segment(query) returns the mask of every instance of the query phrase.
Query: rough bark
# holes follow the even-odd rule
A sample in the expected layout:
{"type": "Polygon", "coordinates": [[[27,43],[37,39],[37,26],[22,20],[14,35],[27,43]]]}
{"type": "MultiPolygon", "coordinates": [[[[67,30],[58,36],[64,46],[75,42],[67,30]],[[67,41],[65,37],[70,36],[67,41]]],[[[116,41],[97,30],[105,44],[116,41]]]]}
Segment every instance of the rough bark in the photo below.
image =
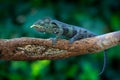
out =
{"type": "Polygon", "coordinates": [[[51,59],[49,60],[57,59],[61,59],[84,54],[93,53],[101,51],[117,45],[120,44],[120,31],[116,31],[116,32],[109,33],[94,37],[82,39],[74,42],[73,44],[69,44],[68,40],[58,40],[56,45],[53,46],[52,43],[53,42],[49,39],[32,38],[22,38],[6,39],[1,39],[0,42],[0,60],[34,60],[51,59]]]}

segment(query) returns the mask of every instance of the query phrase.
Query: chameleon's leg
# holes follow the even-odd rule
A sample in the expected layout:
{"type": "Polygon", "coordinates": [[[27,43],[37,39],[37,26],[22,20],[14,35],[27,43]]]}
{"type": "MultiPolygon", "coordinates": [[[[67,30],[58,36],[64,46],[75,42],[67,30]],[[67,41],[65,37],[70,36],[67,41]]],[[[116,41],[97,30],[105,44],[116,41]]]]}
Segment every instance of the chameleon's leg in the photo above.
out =
{"type": "Polygon", "coordinates": [[[55,45],[56,44],[58,39],[62,36],[63,32],[63,29],[60,27],[58,35],[57,33],[55,38],[52,38],[52,45],[55,45]]]}
{"type": "Polygon", "coordinates": [[[52,39],[52,45],[55,45],[56,43],[56,39],[54,38],[50,38],[51,41],[52,39]]]}
{"type": "Polygon", "coordinates": [[[52,42],[52,45],[54,45],[58,42],[56,41],[61,37],[59,36],[54,37],[56,38],[51,38],[52,42]]]}
{"type": "Polygon", "coordinates": [[[69,41],[70,45],[71,44],[78,39],[79,39],[80,35],[80,31],[78,30],[77,29],[77,34],[72,37],[69,41]]]}

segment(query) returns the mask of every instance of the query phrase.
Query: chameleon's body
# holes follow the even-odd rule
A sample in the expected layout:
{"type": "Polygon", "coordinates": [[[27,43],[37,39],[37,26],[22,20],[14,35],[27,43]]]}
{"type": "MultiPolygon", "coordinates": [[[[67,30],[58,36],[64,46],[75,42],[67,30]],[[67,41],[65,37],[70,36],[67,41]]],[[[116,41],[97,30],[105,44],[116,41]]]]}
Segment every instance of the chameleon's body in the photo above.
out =
{"type": "MultiPolygon", "coordinates": [[[[69,42],[72,43],[77,40],[84,39],[82,38],[87,38],[97,36],[97,35],[92,32],[89,31],[83,28],[76,26],[67,24],[56,20],[52,20],[48,18],[44,18],[46,19],[40,20],[38,21],[31,26],[32,27],[36,28],[38,31],[43,32],[50,33],[51,34],[55,34],[56,36],[57,37],[51,40],[53,40],[52,44],[53,42],[53,46],[61,36],[66,36],[64,37],[70,38],[69,42]]],[[[98,74],[101,75],[102,74],[105,68],[106,62],[106,49],[104,52],[104,63],[103,68],[101,72],[98,74]]]]}

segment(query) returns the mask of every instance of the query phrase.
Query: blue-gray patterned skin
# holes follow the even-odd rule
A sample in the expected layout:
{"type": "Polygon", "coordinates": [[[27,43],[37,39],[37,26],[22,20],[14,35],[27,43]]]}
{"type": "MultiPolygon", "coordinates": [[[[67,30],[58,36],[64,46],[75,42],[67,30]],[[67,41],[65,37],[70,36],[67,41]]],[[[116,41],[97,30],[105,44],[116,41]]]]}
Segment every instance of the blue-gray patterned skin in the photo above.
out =
{"type": "MultiPolygon", "coordinates": [[[[33,24],[32,27],[36,28],[38,31],[43,32],[50,33],[51,34],[55,34],[56,36],[55,41],[56,39],[55,43],[61,36],[64,36],[68,38],[70,38],[69,42],[72,43],[77,40],[90,37],[97,36],[95,34],[83,28],[77,26],[69,25],[65,23],[55,20],[52,20],[48,18],[43,19],[45,20],[40,20],[33,24]]],[[[54,41],[53,44],[55,44],[54,41]]]]}
{"type": "MultiPolygon", "coordinates": [[[[67,24],[56,20],[53,20],[49,18],[46,18],[42,20],[39,20],[32,25],[31,27],[35,28],[37,31],[42,32],[53,34],[54,34],[57,36],[53,39],[52,40],[53,45],[55,45],[57,41],[61,36],[66,36],[64,37],[70,38],[69,42],[72,43],[77,40],[78,40],[91,37],[97,36],[97,35],[90,31],[89,31],[86,29],[76,26],[67,24]]],[[[104,71],[106,63],[106,49],[104,52],[104,64],[102,70],[99,74],[100,76],[104,71]]]]}

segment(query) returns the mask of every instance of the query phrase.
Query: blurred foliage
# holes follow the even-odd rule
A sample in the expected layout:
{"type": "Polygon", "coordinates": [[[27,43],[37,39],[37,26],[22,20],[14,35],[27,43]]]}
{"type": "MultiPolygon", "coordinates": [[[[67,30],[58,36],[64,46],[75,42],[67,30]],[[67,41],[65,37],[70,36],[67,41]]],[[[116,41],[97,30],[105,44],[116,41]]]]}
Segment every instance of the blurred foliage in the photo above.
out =
{"type": "MultiPolygon", "coordinates": [[[[81,26],[94,32],[97,34],[101,34],[110,32],[120,30],[120,0],[67,0],[16,0],[0,0],[0,38],[6,38],[27,37],[35,37],[48,38],[52,36],[52,37],[55,35],[48,34],[44,34],[40,33],[29,27],[31,25],[37,20],[48,16],[54,19],[56,19],[66,23],[81,26]]],[[[100,52],[100,54],[90,54],[81,56],[73,57],[67,59],[59,60],[51,60],[53,61],[48,60],[28,61],[0,61],[0,80],[120,80],[120,53],[119,55],[120,50],[120,46],[116,46],[116,47],[109,49],[108,52],[107,66],[105,71],[101,77],[97,76],[98,72],[100,72],[101,69],[103,64],[103,52],[100,52]]]]}

